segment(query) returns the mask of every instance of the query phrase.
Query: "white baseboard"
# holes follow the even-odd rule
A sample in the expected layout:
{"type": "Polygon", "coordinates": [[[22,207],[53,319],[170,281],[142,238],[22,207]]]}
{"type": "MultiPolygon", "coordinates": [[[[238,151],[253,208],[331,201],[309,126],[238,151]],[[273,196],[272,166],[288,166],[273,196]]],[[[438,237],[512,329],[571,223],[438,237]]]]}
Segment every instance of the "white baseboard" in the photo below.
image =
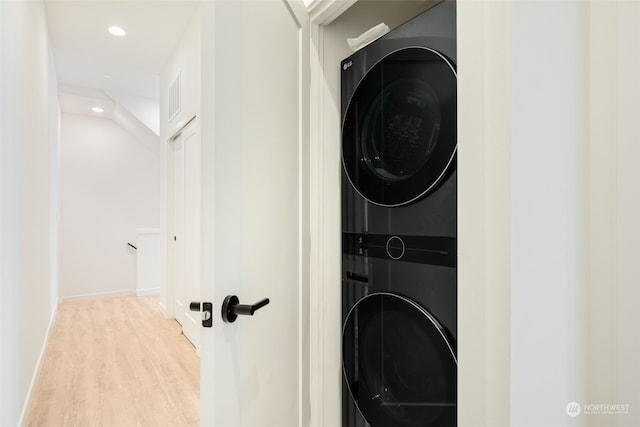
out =
{"type": "Polygon", "coordinates": [[[46,353],[51,333],[55,320],[58,306],[56,305],[53,309],[40,353],[36,365],[27,393],[19,420],[18,425],[22,426],[26,423],[32,401],[35,388],[38,382],[39,376],[46,353]]]}
{"type": "Polygon", "coordinates": [[[94,293],[66,296],[61,298],[61,303],[64,302],[85,300],[111,298],[115,297],[135,295],[136,294],[135,290],[131,289],[124,290],[120,290],[94,293]]]}
{"type": "Polygon", "coordinates": [[[159,304],[159,308],[161,312],[164,316],[168,318],[169,317],[167,308],[161,301],[159,304]]]}
{"type": "Polygon", "coordinates": [[[136,289],[136,295],[139,296],[158,295],[160,294],[160,286],[155,288],[136,289]]]}

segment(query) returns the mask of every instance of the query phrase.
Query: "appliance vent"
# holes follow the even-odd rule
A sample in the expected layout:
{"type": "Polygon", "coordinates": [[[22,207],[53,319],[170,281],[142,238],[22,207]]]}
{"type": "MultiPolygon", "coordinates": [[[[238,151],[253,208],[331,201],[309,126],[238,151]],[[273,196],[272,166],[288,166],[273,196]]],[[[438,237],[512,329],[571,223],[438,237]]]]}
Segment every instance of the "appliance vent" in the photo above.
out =
{"type": "Polygon", "coordinates": [[[168,106],[168,110],[169,122],[171,122],[181,110],[181,73],[178,73],[177,77],[169,87],[168,106]]]}

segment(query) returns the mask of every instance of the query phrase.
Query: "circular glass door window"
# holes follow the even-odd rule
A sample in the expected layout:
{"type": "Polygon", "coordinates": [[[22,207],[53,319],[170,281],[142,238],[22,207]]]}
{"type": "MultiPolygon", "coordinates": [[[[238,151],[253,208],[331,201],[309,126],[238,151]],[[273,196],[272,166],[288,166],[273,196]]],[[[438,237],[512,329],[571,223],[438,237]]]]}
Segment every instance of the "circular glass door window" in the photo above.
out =
{"type": "Polygon", "coordinates": [[[374,293],[360,300],[351,310],[345,322],[343,332],[343,371],[350,395],[365,419],[373,427],[385,426],[406,427],[421,426],[425,427],[454,426],[456,422],[457,365],[454,348],[449,341],[443,327],[423,308],[405,297],[388,293],[374,293]]]}
{"type": "Polygon", "coordinates": [[[385,57],[370,70],[359,84],[348,105],[343,124],[342,153],[344,168],[350,182],[361,195],[373,203],[384,206],[397,206],[410,203],[425,195],[439,183],[453,160],[457,148],[456,76],[454,67],[442,54],[428,48],[412,47],[397,51],[385,57]]]}

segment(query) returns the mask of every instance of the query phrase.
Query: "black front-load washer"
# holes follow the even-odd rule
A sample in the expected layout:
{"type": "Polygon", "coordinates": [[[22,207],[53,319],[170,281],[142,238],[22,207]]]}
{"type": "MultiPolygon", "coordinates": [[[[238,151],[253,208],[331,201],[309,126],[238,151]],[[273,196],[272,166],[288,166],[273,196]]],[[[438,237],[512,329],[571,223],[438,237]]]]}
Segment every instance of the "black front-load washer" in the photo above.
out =
{"type": "Polygon", "coordinates": [[[342,392],[342,423],[344,427],[412,426],[451,427],[457,425],[457,363],[456,352],[457,280],[457,198],[455,157],[457,149],[455,3],[446,1],[425,12],[341,62],[342,104],[342,316],[343,325],[342,348],[343,377],[342,392]]]}

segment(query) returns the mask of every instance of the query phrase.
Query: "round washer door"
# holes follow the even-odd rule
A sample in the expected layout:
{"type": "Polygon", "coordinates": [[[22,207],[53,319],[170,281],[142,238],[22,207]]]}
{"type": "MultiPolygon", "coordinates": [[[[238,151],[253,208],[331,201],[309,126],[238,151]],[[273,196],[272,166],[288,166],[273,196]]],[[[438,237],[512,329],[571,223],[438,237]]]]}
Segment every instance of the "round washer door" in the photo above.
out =
{"type": "Polygon", "coordinates": [[[343,331],[343,371],[350,394],[364,418],[373,427],[386,426],[405,427],[414,426],[435,427],[456,425],[457,363],[455,353],[441,325],[422,307],[405,297],[388,293],[374,293],[360,300],[348,314],[343,331]]]}
{"type": "Polygon", "coordinates": [[[359,194],[374,204],[390,207],[408,204],[424,196],[439,183],[453,160],[457,145],[457,81],[454,67],[450,61],[437,51],[422,47],[403,48],[388,55],[376,64],[365,76],[356,89],[350,101],[344,118],[342,138],[342,150],[343,164],[348,179],[359,194]]]}

